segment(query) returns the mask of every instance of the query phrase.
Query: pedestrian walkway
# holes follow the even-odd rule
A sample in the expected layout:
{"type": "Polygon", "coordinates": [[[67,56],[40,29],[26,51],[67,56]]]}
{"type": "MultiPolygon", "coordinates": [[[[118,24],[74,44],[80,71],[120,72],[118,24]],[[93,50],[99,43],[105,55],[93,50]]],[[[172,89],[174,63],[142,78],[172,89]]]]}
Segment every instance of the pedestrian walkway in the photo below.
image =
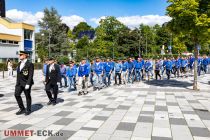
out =
{"type": "Polygon", "coordinates": [[[195,91],[191,90],[193,77],[158,81],[153,80],[146,82],[135,83],[131,85],[112,86],[101,90],[92,92],[92,87],[89,95],[82,96],[78,96],[75,92],[71,93],[67,92],[67,89],[60,89],[60,92],[58,96],[58,104],[54,106],[47,106],[48,99],[44,90],[44,86],[41,80],[41,71],[36,71],[34,78],[35,84],[32,89],[32,113],[28,116],[21,115],[16,117],[15,113],[18,109],[16,101],[14,97],[15,78],[2,78],[0,73],[0,128],[1,132],[0,139],[23,140],[39,140],[43,139],[56,140],[89,140],[152,140],[210,140],[210,86],[207,81],[210,81],[210,74],[203,75],[198,79],[200,91],[195,91]],[[4,136],[4,130],[34,130],[34,136],[30,137],[8,137],[4,136]],[[36,130],[53,130],[53,133],[59,132],[63,134],[63,136],[37,136],[36,130]]]}

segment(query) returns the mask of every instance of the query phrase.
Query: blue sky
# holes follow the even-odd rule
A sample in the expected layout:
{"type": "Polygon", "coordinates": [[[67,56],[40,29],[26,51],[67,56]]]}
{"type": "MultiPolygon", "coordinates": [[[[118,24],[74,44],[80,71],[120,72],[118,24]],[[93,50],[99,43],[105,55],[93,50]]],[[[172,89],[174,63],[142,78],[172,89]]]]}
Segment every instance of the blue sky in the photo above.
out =
{"type": "Polygon", "coordinates": [[[99,20],[105,16],[114,16],[118,18],[122,21],[127,25],[133,27],[142,22],[146,24],[155,24],[154,22],[161,24],[163,20],[169,20],[165,15],[165,9],[168,5],[166,0],[6,0],[6,5],[7,13],[8,17],[14,20],[19,21],[28,22],[35,25],[38,23],[34,20],[39,20],[43,15],[41,14],[44,8],[53,6],[57,9],[59,13],[62,17],[63,21],[69,23],[67,25],[74,27],[77,22],[84,21],[88,22],[91,26],[97,26],[99,20]]]}

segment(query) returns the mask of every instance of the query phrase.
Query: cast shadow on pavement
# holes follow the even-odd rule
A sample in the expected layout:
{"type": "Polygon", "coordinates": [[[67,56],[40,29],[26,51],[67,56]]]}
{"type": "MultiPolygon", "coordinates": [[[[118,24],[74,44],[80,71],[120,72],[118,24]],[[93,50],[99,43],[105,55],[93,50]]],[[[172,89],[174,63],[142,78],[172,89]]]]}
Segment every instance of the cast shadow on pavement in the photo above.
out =
{"type": "Polygon", "coordinates": [[[157,86],[164,87],[177,87],[189,89],[188,87],[192,86],[194,84],[192,83],[183,81],[179,81],[175,80],[171,79],[173,80],[154,80],[146,81],[145,83],[149,85],[157,86]]]}

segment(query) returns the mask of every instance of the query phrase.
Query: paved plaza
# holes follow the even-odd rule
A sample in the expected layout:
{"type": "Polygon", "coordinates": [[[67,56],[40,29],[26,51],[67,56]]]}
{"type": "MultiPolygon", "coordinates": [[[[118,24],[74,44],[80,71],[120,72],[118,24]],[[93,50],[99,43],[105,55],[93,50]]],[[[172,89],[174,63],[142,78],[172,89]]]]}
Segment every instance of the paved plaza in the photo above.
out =
{"type": "Polygon", "coordinates": [[[191,140],[210,140],[210,86],[208,83],[210,80],[210,74],[200,76],[198,80],[200,91],[196,92],[192,90],[192,77],[158,81],[152,80],[149,82],[142,82],[131,85],[112,86],[112,87],[103,89],[99,91],[94,91],[94,93],[90,87],[90,94],[83,96],[78,96],[75,92],[71,93],[67,92],[67,89],[60,89],[60,92],[58,96],[58,104],[54,106],[47,106],[48,99],[44,90],[44,86],[41,80],[41,71],[36,71],[34,77],[35,84],[32,90],[32,113],[28,116],[22,115],[18,116],[14,114],[19,110],[14,95],[14,90],[16,78],[8,78],[2,79],[2,72],[0,72],[0,131],[1,129],[0,139],[23,140],[40,140],[44,139],[55,140],[113,140],[191,140]],[[4,130],[34,130],[34,135],[31,137],[8,137],[4,135],[4,130]],[[63,136],[37,136],[36,131],[38,130],[53,130],[53,133],[59,132],[63,134],[63,136]]]}

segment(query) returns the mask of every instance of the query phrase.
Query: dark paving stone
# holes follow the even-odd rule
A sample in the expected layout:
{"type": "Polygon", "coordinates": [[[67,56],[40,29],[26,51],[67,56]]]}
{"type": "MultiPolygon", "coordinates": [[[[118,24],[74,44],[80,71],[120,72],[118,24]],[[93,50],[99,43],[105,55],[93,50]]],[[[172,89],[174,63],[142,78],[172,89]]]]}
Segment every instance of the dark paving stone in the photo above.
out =
{"type": "Polygon", "coordinates": [[[81,108],[86,108],[90,109],[96,107],[94,106],[90,106],[86,105],[81,108]]]}
{"type": "Polygon", "coordinates": [[[113,111],[117,108],[104,108],[103,111],[113,111]]]}
{"type": "Polygon", "coordinates": [[[129,106],[119,105],[117,109],[120,109],[127,110],[131,107],[129,106]]]}
{"type": "Polygon", "coordinates": [[[145,101],[144,104],[149,105],[155,105],[155,102],[149,101],[145,101]]]}
{"type": "Polygon", "coordinates": [[[206,128],[190,127],[189,128],[190,130],[192,135],[195,136],[206,137],[210,137],[210,131],[206,128]]]}
{"type": "Polygon", "coordinates": [[[152,111],[141,111],[140,114],[147,114],[154,115],[154,112],[152,111]]]}
{"type": "Polygon", "coordinates": [[[195,110],[195,113],[203,120],[210,120],[210,113],[207,109],[207,111],[203,111],[195,110]]]}
{"type": "Polygon", "coordinates": [[[18,107],[11,107],[7,108],[0,111],[4,111],[8,112],[14,110],[18,109],[16,108],[18,107]]]}
{"type": "Polygon", "coordinates": [[[96,131],[99,129],[97,128],[93,128],[87,127],[83,127],[79,129],[81,130],[85,130],[96,131]]]}
{"type": "Polygon", "coordinates": [[[137,124],[133,123],[127,123],[121,122],[118,126],[116,130],[121,130],[130,131],[134,131],[135,125],[137,124]]]}
{"type": "Polygon", "coordinates": [[[197,114],[193,111],[182,111],[183,114],[197,114]]]}
{"type": "Polygon", "coordinates": [[[200,103],[196,100],[186,100],[190,103],[200,103]]]}
{"type": "Polygon", "coordinates": [[[181,118],[170,118],[170,124],[179,125],[187,125],[186,120],[181,118]]]}
{"type": "Polygon", "coordinates": [[[63,117],[67,116],[73,112],[70,111],[61,111],[57,113],[53,116],[63,116],[63,117]]]}
{"type": "Polygon", "coordinates": [[[71,122],[75,120],[71,118],[63,118],[59,120],[54,123],[54,124],[59,125],[67,125],[71,123],[71,122]]]}
{"type": "Polygon", "coordinates": [[[66,106],[72,106],[80,102],[70,102],[66,104],[63,105],[66,106]]]}
{"type": "Polygon", "coordinates": [[[96,99],[85,99],[84,102],[91,102],[95,100],[96,99]]]}
{"type": "Polygon", "coordinates": [[[175,102],[167,102],[167,104],[166,102],[167,106],[179,106],[179,104],[175,102]]]}
{"type": "Polygon", "coordinates": [[[57,139],[62,140],[66,140],[70,137],[75,133],[77,133],[75,131],[61,130],[59,130],[59,133],[64,135],[60,136],[53,136],[48,138],[47,140],[59,140],[57,139]]]}
{"type": "Polygon", "coordinates": [[[138,120],[136,121],[140,122],[144,122],[153,123],[154,121],[154,117],[148,116],[139,116],[138,120]]]}
{"type": "Polygon", "coordinates": [[[94,106],[94,108],[104,108],[108,105],[96,104],[98,105],[94,106]]]}
{"type": "Polygon", "coordinates": [[[146,97],[148,95],[138,95],[138,97],[146,97]]]}
{"type": "Polygon", "coordinates": [[[103,120],[104,121],[108,119],[108,117],[98,116],[94,116],[96,117],[92,118],[92,120],[103,120]]]}
{"type": "Polygon", "coordinates": [[[152,136],[152,140],[174,140],[172,138],[164,137],[160,137],[152,136]]]}
{"type": "Polygon", "coordinates": [[[16,125],[11,127],[8,129],[20,130],[24,130],[32,126],[28,124],[18,124],[16,125]]]}
{"type": "Polygon", "coordinates": [[[175,98],[179,98],[184,99],[186,97],[182,96],[175,96],[175,98]]]}
{"type": "Polygon", "coordinates": [[[117,98],[115,97],[108,97],[107,100],[115,100],[117,98]]]}
{"type": "Polygon", "coordinates": [[[168,111],[168,110],[167,106],[155,106],[155,111],[168,111]]]}

